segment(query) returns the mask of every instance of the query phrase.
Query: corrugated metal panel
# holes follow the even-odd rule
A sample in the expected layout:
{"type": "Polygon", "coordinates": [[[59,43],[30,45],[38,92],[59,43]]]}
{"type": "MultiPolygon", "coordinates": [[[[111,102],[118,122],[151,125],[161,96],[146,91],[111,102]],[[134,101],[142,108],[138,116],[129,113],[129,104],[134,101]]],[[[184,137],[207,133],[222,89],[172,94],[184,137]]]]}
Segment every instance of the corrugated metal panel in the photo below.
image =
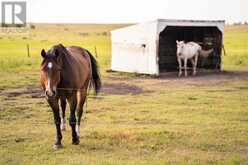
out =
{"type": "Polygon", "coordinates": [[[119,43],[113,43],[112,46],[112,64],[111,69],[114,70],[119,71],[132,72],[150,74],[156,74],[156,62],[155,60],[156,54],[150,54],[154,52],[155,51],[149,48],[151,48],[149,44],[144,45],[138,44],[131,44],[125,43],[127,44],[119,43]]]}
{"type": "Polygon", "coordinates": [[[158,74],[156,62],[156,46],[157,22],[155,21],[151,22],[135,25],[128,27],[112,31],[111,33],[112,35],[111,40],[112,38],[112,64],[111,68],[112,70],[129,72],[133,72],[149,74],[158,74]]]}

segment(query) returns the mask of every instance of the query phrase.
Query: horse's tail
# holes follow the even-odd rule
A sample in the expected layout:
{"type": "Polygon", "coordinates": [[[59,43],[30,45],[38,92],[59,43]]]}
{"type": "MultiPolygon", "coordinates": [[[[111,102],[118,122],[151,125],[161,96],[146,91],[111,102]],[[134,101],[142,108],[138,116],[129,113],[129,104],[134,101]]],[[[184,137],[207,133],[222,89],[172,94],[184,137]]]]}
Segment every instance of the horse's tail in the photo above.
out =
{"type": "Polygon", "coordinates": [[[206,50],[200,50],[200,56],[206,58],[214,51],[213,47],[212,49],[206,50]]]}
{"type": "Polygon", "coordinates": [[[91,85],[92,85],[95,91],[95,94],[97,94],[100,90],[102,84],[101,81],[99,70],[98,64],[96,60],[91,53],[87,50],[86,50],[89,55],[91,63],[92,75],[91,85]]]}

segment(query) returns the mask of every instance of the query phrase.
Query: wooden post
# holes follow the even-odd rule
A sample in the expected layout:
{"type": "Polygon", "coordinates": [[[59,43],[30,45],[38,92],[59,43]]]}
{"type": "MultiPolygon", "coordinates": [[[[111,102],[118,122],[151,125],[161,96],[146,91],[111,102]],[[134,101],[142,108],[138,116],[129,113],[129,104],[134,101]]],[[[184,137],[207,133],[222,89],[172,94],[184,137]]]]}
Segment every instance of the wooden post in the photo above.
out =
{"type": "Polygon", "coordinates": [[[28,45],[27,43],[27,56],[30,57],[30,56],[29,43],[28,45]]]}
{"type": "Polygon", "coordinates": [[[223,43],[222,48],[224,52],[225,57],[226,55],[226,53],[225,48],[223,43]]]}
{"type": "Polygon", "coordinates": [[[96,59],[98,57],[97,53],[97,49],[95,45],[95,51],[96,59]]]}

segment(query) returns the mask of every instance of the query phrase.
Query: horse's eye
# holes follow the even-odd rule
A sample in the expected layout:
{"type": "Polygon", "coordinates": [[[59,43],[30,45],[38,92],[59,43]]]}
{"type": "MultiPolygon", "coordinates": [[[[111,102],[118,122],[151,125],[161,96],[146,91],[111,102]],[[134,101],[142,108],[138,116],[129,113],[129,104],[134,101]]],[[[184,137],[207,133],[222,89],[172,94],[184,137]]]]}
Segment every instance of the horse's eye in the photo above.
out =
{"type": "Polygon", "coordinates": [[[44,71],[45,72],[46,71],[46,67],[44,67],[40,69],[42,70],[40,71],[44,71]]]}
{"type": "Polygon", "coordinates": [[[47,67],[45,67],[41,69],[42,71],[47,72],[49,71],[49,68],[47,67]]]}

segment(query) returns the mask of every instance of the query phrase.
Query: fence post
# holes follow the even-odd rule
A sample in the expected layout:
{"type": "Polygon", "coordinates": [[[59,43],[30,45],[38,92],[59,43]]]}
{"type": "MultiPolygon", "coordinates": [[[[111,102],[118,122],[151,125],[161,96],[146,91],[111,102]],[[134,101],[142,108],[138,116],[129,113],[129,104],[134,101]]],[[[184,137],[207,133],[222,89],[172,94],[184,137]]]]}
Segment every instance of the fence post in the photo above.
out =
{"type": "Polygon", "coordinates": [[[97,53],[97,49],[95,45],[95,51],[96,59],[98,57],[97,53]]]}
{"type": "Polygon", "coordinates": [[[28,45],[27,43],[27,56],[30,57],[30,56],[29,43],[28,45]]]}

